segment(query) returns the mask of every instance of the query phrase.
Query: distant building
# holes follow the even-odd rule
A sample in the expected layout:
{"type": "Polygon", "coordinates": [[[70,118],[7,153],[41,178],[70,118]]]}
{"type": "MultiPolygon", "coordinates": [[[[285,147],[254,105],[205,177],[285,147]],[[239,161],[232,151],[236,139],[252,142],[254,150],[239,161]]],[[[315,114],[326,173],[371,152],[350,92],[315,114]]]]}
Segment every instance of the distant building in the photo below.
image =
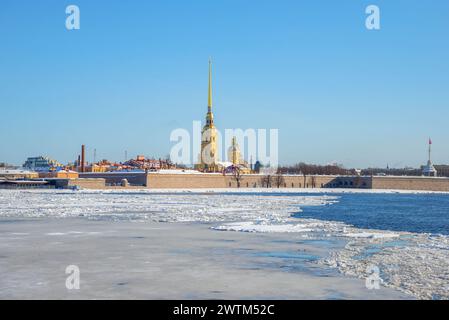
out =
{"type": "Polygon", "coordinates": [[[85,166],[85,172],[105,172],[112,171],[115,167],[119,166],[119,164],[115,164],[108,161],[109,160],[104,159],[96,163],[94,163],[85,166]]]}
{"type": "Polygon", "coordinates": [[[9,169],[3,170],[5,169],[0,169],[0,180],[6,180],[27,179],[31,179],[38,178],[38,173],[36,172],[26,170],[16,169],[9,169]]]}
{"type": "Polygon", "coordinates": [[[5,170],[8,169],[17,169],[17,167],[13,165],[7,164],[9,163],[1,162],[0,165],[0,170],[5,169],[5,170]]]}
{"type": "Polygon", "coordinates": [[[96,164],[92,164],[85,167],[85,172],[105,172],[109,171],[111,166],[107,165],[96,164]]]}
{"type": "Polygon", "coordinates": [[[51,186],[48,181],[40,180],[0,180],[0,189],[20,189],[41,188],[54,188],[54,186],[51,186]]]}
{"type": "Polygon", "coordinates": [[[422,172],[423,176],[436,177],[437,175],[437,171],[434,166],[430,163],[428,161],[427,165],[423,166],[423,168],[422,172]]]}
{"type": "Polygon", "coordinates": [[[165,159],[147,159],[143,156],[142,155],[138,155],[135,159],[131,159],[122,164],[122,170],[136,170],[134,169],[145,170],[154,171],[164,169],[171,169],[175,167],[169,160],[165,159]]]}
{"type": "Polygon", "coordinates": [[[256,161],[255,165],[254,166],[254,172],[259,173],[261,168],[263,167],[261,163],[259,162],[261,161],[256,161]]]}
{"type": "Polygon", "coordinates": [[[23,165],[24,168],[29,170],[38,171],[49,171],[56,168],[60,168],[64,166],[55,160],[49,158],[47,157],[39,156],[37,157],[31,157],[27,158],[27,159],[23,165]]]}
{"type": "Polygon", "coordinates": [[[235,136],[232,139],[232,143],[228,150],[228,161],[232,162],[232,164],[237,165],[243,163],[243,161],[241,157],[240,149],[235,136]]]}
{"type": "Polygon", "coordinates": [[[52,170],[54,171],[43,172],[39,172],[39,178],[51,178],[70,179],[77,179],[79,176],[78,172],[69,170],[52,170]]]}
{"type": "MultiPolygon", "coordinates": [[[[232,138],[232,143],[228,150],[228,160],[231,164],[231,171],[237,169],[243,174],[250,174],[251,170],[248,165],[246,161],[245,162],[241,156],[240,148],[237,142],[236,136],[232,138]]],[[[227,166],[223,169],[229,171],[227,166]]]]}
{"type": "Polygon", "coordinates": [[[432,141],[429,137],[428,150],[428,161],[426,165],[422,167],[422,175],[425,176],[431,176],[436,177],[437,175],[437,171],[433,165],[431,161],[431,151],[432,141]]]}

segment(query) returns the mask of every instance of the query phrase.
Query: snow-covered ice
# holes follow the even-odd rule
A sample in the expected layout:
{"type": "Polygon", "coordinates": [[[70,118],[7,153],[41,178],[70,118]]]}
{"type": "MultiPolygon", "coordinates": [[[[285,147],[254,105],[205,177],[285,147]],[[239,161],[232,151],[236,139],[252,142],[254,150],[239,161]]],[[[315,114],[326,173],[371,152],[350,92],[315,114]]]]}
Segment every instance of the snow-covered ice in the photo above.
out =
{"type": "MultiPolygon", "coordinates": [[[[315,262],[320,265],[336,268],[344,274],[363,279],[367,276],[366,270],[368,265],[377,265],[380,269],[384,285],[422,299],[449,298],[449,240],[448,236],[379,230],[361,229],[339,222],[300,218],[301,207],[310,206],[331,206],[339,201],[339,193],[313,194],[281,194],[274,191],[259,193],[253,191],[237,192],[219,192],[215,190],[204,190],[199,193],[190,191],[168,191],[129,190],[125,191],[107,190],[100,191],[34,190],[0,190],[0,219],[21,218],[79,218],[100,221],[200,222],[210,224],[210,228],[217,231],[227,231],[248,232],[258,234],[291,234],[306,239],[316,239],[337,238],[348,242],[345,246],[315,262]]],[[[94,236],[96,231],[78,230],[52,230],[46,233],[47,237],[55,239],[62,236],[94,236]]],[[[17,232],[9,235],[18,238],[27,235],[17,232]]]]}
{"type": "Polygon", "coordinates": [[[0,190],[0,217],[51,217],[55,218],[84,216],[90,219],[137,220],[148,220],[169,222],[214,221],[228,221],[257,220],[282,221],[290,217],[291,213],[300,211],[301,205],[325,205],[337,201],[338,197],[330,196],[300,196],[296,197],[284,196],[266,196],[254,194],[249,194],[244,196],[231,194],[225,196],[213,193],[196,194],[184,193],[151,193],[144,191],[125,192],[117,191],[100,191],[34,190],[20,191],[0,190]]]}

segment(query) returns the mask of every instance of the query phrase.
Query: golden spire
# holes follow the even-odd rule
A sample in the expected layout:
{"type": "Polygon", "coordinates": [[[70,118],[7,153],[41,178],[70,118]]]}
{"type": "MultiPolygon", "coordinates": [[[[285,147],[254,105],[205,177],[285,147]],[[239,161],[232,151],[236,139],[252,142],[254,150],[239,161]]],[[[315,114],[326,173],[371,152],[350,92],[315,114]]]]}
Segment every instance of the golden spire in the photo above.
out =
{"type": "Polygon", "coordinates": [[[210,57],[209,60],[209,76],[208,93],[208,107],[209,111],[211,110],[212,106],[212,63],[210,57]]]}

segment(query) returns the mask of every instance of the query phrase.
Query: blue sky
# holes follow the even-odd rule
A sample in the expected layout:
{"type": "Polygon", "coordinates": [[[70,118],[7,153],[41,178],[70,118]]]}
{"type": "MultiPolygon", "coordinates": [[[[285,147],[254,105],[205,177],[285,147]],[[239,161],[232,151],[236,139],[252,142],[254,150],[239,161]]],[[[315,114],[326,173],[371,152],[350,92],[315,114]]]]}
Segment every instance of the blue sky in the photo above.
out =
{"type": "Polygon", "coordinates": [[[346,0],[338,1],[245,1],[241,0],[211,1],[40,1],[2,0],[0,14],[0,162],[22,164],[27,156],[48,155],[62,162],[75,160],[82,142],[88,146],[88,161],[92,158],[92,149],[97,148],[97,157],[121,161],[126,149],[130,157],[139,154],[158,157],[168,154],[172,145],[169,140],[170,131],[177,128],[191,128],[193,120],[204,120],[207,101],[207,61],[211,55],[214,63],[214,109],[217,128],[279,128],[279,160],[282,165],[301,161],[319,163],[338,162],[350,167],[387,166],[417,166],[425,162],[427,137],[432,136],[435,163],[449,163],[448,139],[449,135],[449,4],[448,0],[416,1],[407,0],[371,1],[346,0]],[[365,28],[365,8],[371,4],[379,5],[381,12],[381,31],[370,31],[365,28]],[[81,12],[81,30],[69,31],[65,28],[65,7],[70,4],[78,5],[81,12]]]}

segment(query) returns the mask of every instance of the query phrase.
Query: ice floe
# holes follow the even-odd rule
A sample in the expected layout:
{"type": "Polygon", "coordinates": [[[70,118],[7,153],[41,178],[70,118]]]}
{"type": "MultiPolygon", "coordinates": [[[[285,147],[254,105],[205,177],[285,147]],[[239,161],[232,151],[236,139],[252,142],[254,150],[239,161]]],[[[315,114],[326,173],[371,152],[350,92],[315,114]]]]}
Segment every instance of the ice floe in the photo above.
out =
{"type": "Polygon", "coordinates": [[[424,234],[400,233],[395,238],[377,237],[364,237],[349,241],[343,250],[332,253],[330,257],[319,262],[339,269],[342,273],[364,279],[368,276],[366,271],[368,266],[373,265],[380,269],[382,282],[384,286],[395,288],[421,299],[449,299],[449,241],[447,236],[435,236],[424,234]]]}
{"type": "Polygon", "coordinates": [[[268,221],[261,221],[253,222],[250,221],[246,222],[238,222],[230,223],[214,227],[215,230],[228,231],[255,232],[267,233],[272,232],[293,232],[297,233],[318,231],[318,229],[323,228],[324,224],[319,222],[303,223],[290,223],[274,224],[268,221]]]}
{"type": "Polygon", "coordinates": [[[327,205],[337,201],[339,197],[322,195],[292,196],[249,194],[242,195],[228,194],[196,194],[184,193],[164,194],[135,191],[136,192],[102,192],[82,191],[78,192],[53,190],[54,191],[22,191],[0,190],[0,217],[48,217],[57,218],[82,216],[89,219],[124,220],[148,220],[174,222],[188,222],[199,221],[204,222],[227,221],[248,221],[267,220],[272,222],[283,221],[293,214],[301,211],[301,206],[312,206],[327,205]]]}
{"type": "Polygon", "coordinates": [[[354,238],[370,238],[374,239],[391,238],[399,237],[399,235],[400,234],[394,233],[387,232],[389,233],[381,232],[356,232],[354,233],[343,233],[342,235],[347,237],[354,238]]]}

